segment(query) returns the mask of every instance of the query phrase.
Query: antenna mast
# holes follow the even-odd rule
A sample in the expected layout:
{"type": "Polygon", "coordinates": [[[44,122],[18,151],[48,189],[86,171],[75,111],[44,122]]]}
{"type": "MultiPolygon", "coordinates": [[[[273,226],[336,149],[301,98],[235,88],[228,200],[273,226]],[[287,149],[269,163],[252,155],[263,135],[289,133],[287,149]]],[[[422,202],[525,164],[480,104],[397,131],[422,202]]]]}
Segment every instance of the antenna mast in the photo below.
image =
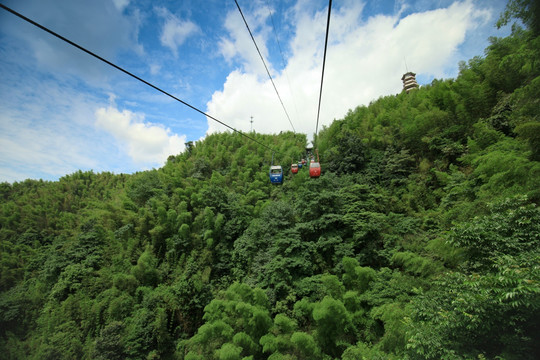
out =
{"type": "Polygon", "coordinates": [[[405,55],[404,57],[404,61],[406,69],[406,72],[409,72],[406,60],[405,55]]]}

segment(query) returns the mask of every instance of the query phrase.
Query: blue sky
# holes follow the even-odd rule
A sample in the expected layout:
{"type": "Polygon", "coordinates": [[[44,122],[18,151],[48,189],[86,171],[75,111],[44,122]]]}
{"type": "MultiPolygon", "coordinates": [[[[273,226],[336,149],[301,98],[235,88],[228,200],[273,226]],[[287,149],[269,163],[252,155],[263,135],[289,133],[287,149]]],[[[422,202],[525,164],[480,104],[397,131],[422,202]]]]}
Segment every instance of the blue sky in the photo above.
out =
{"type": "MultiPolygon", "coordinates": [[[[197,141],[209,133],[226,130],[223,126],[27,23],[0,9],[0,181],[21,181],[27,178],[53,180],[81,169],[99,172],[129,173],[162,166],[169,155],[182,152],[186,141],[197,141]]],[[[233,0],[140,1],[136,0],[0,0],[4,4],[239,130],[249,132],[253,115],[253,130],[269,134],[292,129],[233,0]]],[[[490,36],[507,36],[509,28],[498,30],[493,26],[506,4],[506,0],[395,0],[375,1],[344,0],[333,2],[320,121],[320,127],[344,116],[348,111],[382,96],[399,93],[402,87],[401,76],[407,69],[416,72],[420,84],[430,83],[434,78],[457,77],[459,62],[483,54],[490,36]]],[[[315,129],[328,1],[319,0],[238,0],[274,80],[295,129],[311,138],[315,129]]]]}

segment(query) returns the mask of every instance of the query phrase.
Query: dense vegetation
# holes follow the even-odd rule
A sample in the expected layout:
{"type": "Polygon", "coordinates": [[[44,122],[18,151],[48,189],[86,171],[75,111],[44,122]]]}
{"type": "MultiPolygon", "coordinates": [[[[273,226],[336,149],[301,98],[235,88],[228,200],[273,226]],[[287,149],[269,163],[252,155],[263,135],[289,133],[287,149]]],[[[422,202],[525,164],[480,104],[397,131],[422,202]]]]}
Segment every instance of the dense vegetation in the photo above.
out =
{"type": "MultiPolygon", "coordinates": [[[[287,173],[283,186],[272,186],[268,181],[269,150],[235,133],[212,134],[169,160],[163,168],[130,175],[78,172],[54,182],[28,180],[12,184],[0,184],[0,347],[3,359],[462,359],[467,358],[540,359],[540,209],[540,39],[538,32],[515,27],[510,37],[492,39],[485,55],[462,64],[457,79],[439,80],[414,92],[385,97],[353,110],[321,132],[316,140],[324,172],[319,179],[310,179],[305,169],[294,175],[287,173]]],[[[276,148],[279,161],[286,165],[303,157],[306,136],[284,132],[278,136],[250,134],[263,144],[276,148]]]]}

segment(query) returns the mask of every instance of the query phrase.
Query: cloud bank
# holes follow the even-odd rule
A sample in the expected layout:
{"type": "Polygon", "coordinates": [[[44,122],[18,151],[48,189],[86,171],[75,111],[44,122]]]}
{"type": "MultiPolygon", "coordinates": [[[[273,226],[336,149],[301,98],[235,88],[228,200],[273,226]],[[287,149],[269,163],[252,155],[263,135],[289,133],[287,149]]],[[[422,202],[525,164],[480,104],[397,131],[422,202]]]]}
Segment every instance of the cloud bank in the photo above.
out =
{"type": "Polygon", "coordinates": [[[127,152],[133,161],[139,164],[152,165],[163,165],[170,154],[175,155],[181,153],[185,147],[185,136],[181,136],[171,133],[170,129],[157,125],[144,122],[144,115],[134,113],[128,110],[121,111],[111,105],[107,108],[100,108],[95,112],[96,121],[96,125],[110,133],[127,152]]]}

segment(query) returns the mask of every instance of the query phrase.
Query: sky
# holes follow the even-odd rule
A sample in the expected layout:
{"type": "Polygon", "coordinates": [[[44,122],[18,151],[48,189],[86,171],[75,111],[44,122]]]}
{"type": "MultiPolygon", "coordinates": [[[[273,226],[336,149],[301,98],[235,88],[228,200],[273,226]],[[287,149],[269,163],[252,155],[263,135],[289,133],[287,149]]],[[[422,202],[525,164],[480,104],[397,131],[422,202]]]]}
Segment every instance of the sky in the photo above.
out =
{"type": "MultiPolygon", "coordinates": [[[[328,5],[326,0],[237,0],[279,93],[278,97],[234,0],[0,0],[3,4],[238,130],[274,134],[284,131],[304,132],[311,140],[316,128],[328,5]]],[[[0,8],[0,182],[16,182],[31,179],[55,180],[78,171],[133,173],[163,166],[169,156],[183,152],[187,141],[195,142],[214,132],[229,131],[224,126],[11,14],[0,8]]],[[[319,124],[319,129],[346,115],[348,111],[384,96],[398,94],[402,89],[401,76],[408,71],[415,72],[420,85],[430,84],[433,79],[456,78],[459,62],[483,55],[490,36],[505,37],[511,32],[509,28],[496,29],[495,22],[506,5],[506,0],[335,0],[332,6],[319,124]]]]}

